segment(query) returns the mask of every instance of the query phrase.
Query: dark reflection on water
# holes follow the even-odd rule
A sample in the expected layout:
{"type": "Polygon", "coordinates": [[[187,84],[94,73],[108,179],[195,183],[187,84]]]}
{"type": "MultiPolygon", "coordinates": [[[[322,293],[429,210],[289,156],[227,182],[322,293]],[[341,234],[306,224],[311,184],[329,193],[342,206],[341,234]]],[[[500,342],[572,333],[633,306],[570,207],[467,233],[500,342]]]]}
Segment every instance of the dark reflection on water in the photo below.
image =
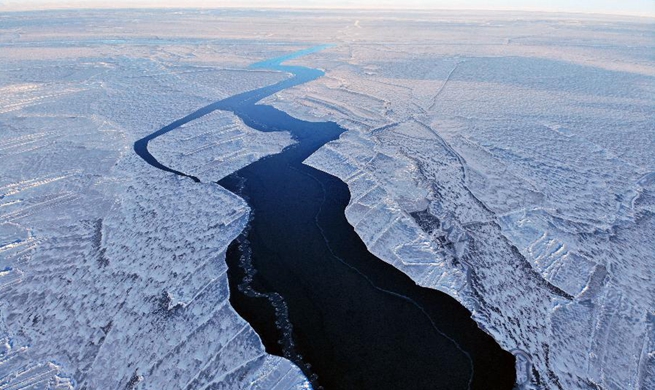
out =
{"type": "MultiPolygon", "coordinates": [[[[154,166],[163,167],[146,151],[149,140],[216,109],[231,110],[253,128],[262,131],[290,131],[297,143],[279,154],[262,159],[221,180],[219,184],[245,198],[253,211],[249,227],[230,247],[227,254],[232,305],[260,334],[268,352],[287,357],[300,366],[316,388],[343,389],[511,389],[515,381],[514,357],[500,348],[493,339],[478,328],[464,307],[444,293],[419,287],[407,276],[370,253],[345,218],[344,211],[350,197],[347,186],[336,177],[303,165],[302,161],[327,142],[336,139],[345,130],[331,122],[317,123],[298,120],[272,107],[254,104],[264,97],[283,89],[320,77],[323,72],[302,67],[290,67],[279,65],[289,57],[263,62],[259,66],[291,72],[295,77],[278,84],[242,94],[210,105],[135,143],[136,152],[154,166]]],[[[184,174],[165,167],[176,174],[184,174]]]]}

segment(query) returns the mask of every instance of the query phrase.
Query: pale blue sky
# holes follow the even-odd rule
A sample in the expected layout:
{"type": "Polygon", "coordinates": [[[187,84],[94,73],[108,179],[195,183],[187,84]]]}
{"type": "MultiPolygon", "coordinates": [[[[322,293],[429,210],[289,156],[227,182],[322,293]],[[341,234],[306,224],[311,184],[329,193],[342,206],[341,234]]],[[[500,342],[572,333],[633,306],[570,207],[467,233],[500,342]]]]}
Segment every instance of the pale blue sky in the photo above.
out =
{"type": "Polygon", "coordinates": [[[458,9],[507,9],[597,13],[626,14],[655,16],[655,0],[493,0],[380,0],[232,0],[0,0],[0,9],[27,8],[112,7],[164,6],[193,7],[207,7],[218,8],[227,6],[232,7],[282,7],[286,6],[291,7],[332,8],[336,7],[389,8],[435,8],[458,9]]]}

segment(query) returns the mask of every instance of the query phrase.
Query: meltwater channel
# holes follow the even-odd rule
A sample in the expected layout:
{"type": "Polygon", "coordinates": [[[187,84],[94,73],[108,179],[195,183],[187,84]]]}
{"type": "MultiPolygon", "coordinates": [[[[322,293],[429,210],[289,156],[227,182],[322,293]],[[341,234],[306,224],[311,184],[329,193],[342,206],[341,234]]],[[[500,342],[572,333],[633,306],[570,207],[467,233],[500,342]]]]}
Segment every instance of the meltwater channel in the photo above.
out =
{"type": "Polygon", "coordinates": [[[221,180],[218,184],[243,197],[252,209],[249,226],[229,247],[227,254],[232,306],[260,335],[268,352],[288,358],[300,367],[317,389],[511,389],[515,381],[514,357],[499,347],[491,337],[478,328],[467,310],[447,294],[418,286],[405,274],[371,254],[344,215],[350,196],[347,185],[335,177],[303,164],[304,160],[326,143],[337,138],[346,130],[332,122],[309,122],[300,120],[270,106],[255,104],[260,100],[281,90],[314,80],[324,75],[323,71],[300,66],[285,66],[283,62],[324,49],[329,46],[319,46],[255,64],[252,68],[264,68],[290,73],[292,77],[275,84],[233,96],[206,106],[134,143],[134,151],[154,167],[199,181],[195,176],[161,164],[147,151],[149,141],[216,110],[232,111],[251,128],[265,132],[288,131],[296,142],[278,154],[261,159],[221,180]]]}

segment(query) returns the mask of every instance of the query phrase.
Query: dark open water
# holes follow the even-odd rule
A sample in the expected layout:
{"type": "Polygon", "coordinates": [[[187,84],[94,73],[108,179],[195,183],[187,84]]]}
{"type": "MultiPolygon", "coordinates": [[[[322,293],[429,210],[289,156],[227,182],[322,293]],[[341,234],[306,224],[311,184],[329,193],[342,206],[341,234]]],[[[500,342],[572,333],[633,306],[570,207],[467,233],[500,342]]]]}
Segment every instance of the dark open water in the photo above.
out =
{"type": "Polygon", "coordinates": [[[263,98],[279,91],[320,77],[324,72],[303,67],[280,65],[284,61],[322,49],[317,47],[257,64],[253,67],[274,69],[292,73],[293,77],[277,84],[241,94],[209,105],[134,143],[135,152],[156,168],[195,178],[160,164],[147,150],[148,141],[217,109],[232,111],[249,126],[259,131],[290,131],[297,143],[279,154],[262,159],[236,172],[217,183],[245,198],[253,210],[249,227],[230,247],[227,254],[232,305],[259,333],[268,352],[287,357],[300,366],[316,388],[341,389],[512,389],[515,380],[514,357],[500,348],[491,337],[479,329],[463,306],[444,293],[419,287],[407,276],[370,253],[345,218],[344,211],[350,197],[347,186],[337,178],[302,164],[306,158],[327,142],[338,138],[345,130],[332,122],[304,122],[269,106],[254,104],[263,98]]]}

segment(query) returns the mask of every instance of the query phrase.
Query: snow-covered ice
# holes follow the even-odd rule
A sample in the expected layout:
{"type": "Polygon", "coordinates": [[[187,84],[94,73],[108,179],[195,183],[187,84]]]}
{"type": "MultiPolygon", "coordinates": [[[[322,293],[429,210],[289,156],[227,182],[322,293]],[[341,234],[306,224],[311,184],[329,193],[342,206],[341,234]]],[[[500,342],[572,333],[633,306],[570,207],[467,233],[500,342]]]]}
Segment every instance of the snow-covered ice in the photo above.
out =
{"type": "Polygon", "coordinates": [[[163,137],[159,137],[149,142],[149,151],[164,165],[194,176],[204,182],[215,182],[232,173],[267,155],[278,153],[293,143],[290,134],[286,132],[278,132],[266,133],[257,131],[248,127],[234,114],[224,111],[216,111],[206,116],[195,120],[183,126],[181,131],[174,131],[163,137]]]}
{"type": "Polygon", "coordinates": [[[517,357],[518,381],[522,388],[607,389],[645,389],[655,386],[653,321],[655,306],[655,223],[652,174],[655,169],[655,66],[654,57],[653,22],[595,17],[482,14],[474,21],[421,14],[423,25],[412,24],[416,16],[358,15],[360,29],[341,33],[342,45],[311,60],[298,60],[326,68],[325,78],[267,99],[268,103],[306,120],[333,120],[351,130],[313,155],[306,162],[346,181],[353,195],[346,216],[373,253],[411,276],[418,284],[448,292],[471,310],[477,323],[517,357]],[[392,36],[392,30],[405,24],[404,35],[392,36]]]}
{"type": "MultiPolygon", "coordinates": [[[[132,152],[133,141],[211,101],[282,80],[285,74],[262,71],[248,71],[232,60],[243,56],[261,60],[258,47],[231,51],[231,61],[197,60],[188,64],[166,57],[171,52],[197,49],[183,45],[121,46],[115,43],[65,46],[62,42],[42,42],[44,48],[29,48],[39,39],[39,25],[29,26],[40,14],[1,16],[23,26],[15,46],[3,47],[0,63],[0,354],[0,388],[5,389],[245,389],[277,389],[306,388],[309,384],[298,368],[288,360],[267,354],[256,332],[231,308],[224,256],[228,244],[244,229],[250,211],[244,201],[216,185],[200,184],[152,168],[132,152]]],[[[223,170],[235,169],[251,160],[277,151],[291,142],[285,134],[256,134],[228,116],[217,114],[189,127],[195,136],[218,143],[220,134],[240,133],[244,141],[263,145],[235,159],[223,170]],[[222,122],[225,133],[212,133],[216,128],[222,122]]],[[[75,28],[55,23],[55,33],[82,34],[75,28]]],[[[82,28],[90,22],[82,17],[82,28]]],[[[0,30],[12,25],[0,23],[0,30]]],[[[198,48],[211,54],[212,48],[198,48]]]]}

